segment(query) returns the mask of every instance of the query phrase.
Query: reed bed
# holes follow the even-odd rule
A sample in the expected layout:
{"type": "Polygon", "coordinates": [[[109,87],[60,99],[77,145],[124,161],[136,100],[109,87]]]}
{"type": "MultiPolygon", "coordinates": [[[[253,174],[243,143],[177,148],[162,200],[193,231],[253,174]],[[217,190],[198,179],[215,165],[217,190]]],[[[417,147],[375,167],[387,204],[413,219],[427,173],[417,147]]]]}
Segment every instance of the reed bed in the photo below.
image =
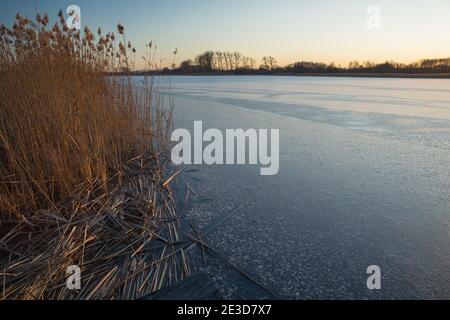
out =
{"type": "Polygon", "coordinates": [[[50,27],[48,15],[38,16],[34,22],[17,15],[17,20],[12,29],[0,25],[0,299],[136,299],[190,275],[189,261],[183,249],[178,247],[180,240],[175,202],[170,186],[174,176],[166,171],[165,153],[171,128],[171,107],[165,107],[165,96],[154,91],[152,79],[146,78],[138,89],[127,77],[105,77],[106,72],[129,70],[135,51],[131,44],[125,42],[124,27],[119,24],[117,30],[118,36],[111,32],[105,35],[99,29],[96,36],[87,26],[83,32],[68,29],[60,11],[58,21],[50,27]],[[66,287],[67,269],[71,264],[81,267],[82,290],[70,290],[66,287]]]}
{"type": "MultiPolygon", "coordinates": [[[[125,77],[104,77],[107,70],[119,71],[128,68],[130,52],[123,42],[118,42],[113,32],[104,36],[99,28],[98,41],[87,26],[83,32],[67,29],[62,12],[58,21],[53,27],[49,27],[49,18],[38,16],[34,22],[17,15],[17,20],[12,30],[0,25],[0,178],[0,210],[4,213],[14,214],[26,221],[36,210],[52,207],[55,202],[71,194],[74,187],[82,182],[88,185],[99,179],[106,181],[108,175],[117,170],[121,163],[146,152],[153,153],[164,145],[170,125],[170,115],[163,114],[160,97],[156,97],[150,78],[139,89],[135,89],[131,80],[125,77]]],[[[124,34],[124,27],[118,24],[118,34],[124,34]]]]}

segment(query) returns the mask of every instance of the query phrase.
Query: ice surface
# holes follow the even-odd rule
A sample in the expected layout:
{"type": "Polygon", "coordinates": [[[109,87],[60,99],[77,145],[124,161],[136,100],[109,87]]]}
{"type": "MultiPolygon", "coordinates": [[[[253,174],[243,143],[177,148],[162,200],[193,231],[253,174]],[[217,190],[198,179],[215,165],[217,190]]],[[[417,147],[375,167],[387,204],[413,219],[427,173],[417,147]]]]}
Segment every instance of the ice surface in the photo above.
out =
{"type": "MultiPolygon", "coordinates": [[[[291,299],[320,298],[450,298],[450,80],[333,78],[308,77],[220,76],[216,77],[172,77],[171,90],[175,98],[175,126],[192,130],[194,120],[203,120],[203,128],[280,128],[280,173],[273,177],[260,177],[258,166],[191,166],[196,170],[184,173],[195,192],[188,216],[200,230],[219,220],[242,203],[246,203],[245,208],[205,240],[221,251],[244,270],[282,297],[291,299]],[[382,269],[382,291],[372,292],[366,288],[366,267],[376,264],[382,269]]],[[[259,298],[264,296],[253,287],[240,281],[219,261],[209,260],[209,269],[216,281],[230,297],[259,298]]]]}

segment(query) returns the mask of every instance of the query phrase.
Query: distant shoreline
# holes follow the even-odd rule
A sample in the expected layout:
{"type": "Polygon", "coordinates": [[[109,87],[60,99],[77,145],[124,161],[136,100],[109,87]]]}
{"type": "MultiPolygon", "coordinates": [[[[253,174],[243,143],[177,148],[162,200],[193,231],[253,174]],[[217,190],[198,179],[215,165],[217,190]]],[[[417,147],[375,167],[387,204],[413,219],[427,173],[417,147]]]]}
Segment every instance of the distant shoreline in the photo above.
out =
{"type": "Polygon", "coordinates": [[[414,73],[416,74],[398,73],[231,73],[227,72],[207,73],[190,73],[168,72],[116,72],[114,73],[107,73],[108,76],[122,76],[126,75],[137,76],[196,76],[200,77],[203,76],[284,76],[307,77],[339,77],[362,78],[394,78],[417,79],[450,79],[450,73],[437,73],[433,74],[427,73],[422,74],[414,73]]]}

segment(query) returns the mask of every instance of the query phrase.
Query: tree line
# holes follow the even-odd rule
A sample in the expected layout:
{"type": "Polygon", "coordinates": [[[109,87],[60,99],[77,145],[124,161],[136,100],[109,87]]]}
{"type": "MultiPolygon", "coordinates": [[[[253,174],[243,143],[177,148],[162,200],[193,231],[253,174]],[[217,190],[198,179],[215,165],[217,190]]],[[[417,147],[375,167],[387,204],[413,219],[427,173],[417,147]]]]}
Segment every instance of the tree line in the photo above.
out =
{"type": "Polygon", "coordinates": [[[167,68],[163,71],[167,73],[188,74],[221,73],[240,74],[315,74],[338,73],[369,73],[380,74],[392,73],[421,74],[450,73],[450,58],[440,59],[425,59],[420,61],[407,64],[393,61],[387,61],[382,63],[352,61],[346,66],[337,65],[333,63],[328,64],[319,62],[301,61],[284,66],[279,66],[276,59],[270,56],[263,57],[259,63],[255,59],[245,56],[238,52],[230,52],[214,51],[208,50],[193,59],[186,60],[182,62],[177,66],[174,65],[171,69],[167,68]]]}
{"type": "Polygon", "coordinates": [[[193,60],[184,60],[177,69],[178,71],[186,73],[209,72],[234,72],[238,70],[255,70],[257,67],[257,62],[254,58],[247,57],[238,52],[205,51],[204,53],[199,55],[193,60]]]}

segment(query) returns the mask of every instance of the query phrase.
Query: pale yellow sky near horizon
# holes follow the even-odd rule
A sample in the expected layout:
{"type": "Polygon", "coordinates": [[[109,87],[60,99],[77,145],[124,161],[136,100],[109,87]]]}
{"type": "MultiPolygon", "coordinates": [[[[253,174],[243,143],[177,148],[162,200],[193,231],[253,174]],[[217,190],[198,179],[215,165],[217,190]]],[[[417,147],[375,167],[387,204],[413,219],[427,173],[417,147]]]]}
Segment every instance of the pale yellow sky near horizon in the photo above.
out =
{"type": "MultiPolygon", "coordinates": [[[[352,60],[380,62],[391,60],[407,63],[427,58],[450,58],[450,0],[317,0],[313,1],[291,0],[137,0],[130,1],[106,0],[89,1],[85,0],[36,0],[38,11],[52,14],[73,4],[79,5],[82,13],[82,24],[95,28],[99,26],[106,31],[114,31],[118,22],[126,26],[127,40],[134,42],[140,56],[145,52],[144,44],[152,40],[158,45],[158,60],[162,59],[165,66],[172,64],[174,48],[178,48],[177,63],[194,57],[207,50],[239,52],[255,59],[260,63],[263,56],[274,56],[281,66],[299,61],[313,61],[346,65],[352,60]],[[373,20],[377,13],[367,9],[375,4],[379,10],[379,28],[373,28],[373,20]]],[[[22,0],[1,0],[0,5],[0,23],[12,24],[16,11],[32,17],[35,12],[33,1],[22,0]]],[[[138,58],[138,68],[143,64],[138,58]]]]}

